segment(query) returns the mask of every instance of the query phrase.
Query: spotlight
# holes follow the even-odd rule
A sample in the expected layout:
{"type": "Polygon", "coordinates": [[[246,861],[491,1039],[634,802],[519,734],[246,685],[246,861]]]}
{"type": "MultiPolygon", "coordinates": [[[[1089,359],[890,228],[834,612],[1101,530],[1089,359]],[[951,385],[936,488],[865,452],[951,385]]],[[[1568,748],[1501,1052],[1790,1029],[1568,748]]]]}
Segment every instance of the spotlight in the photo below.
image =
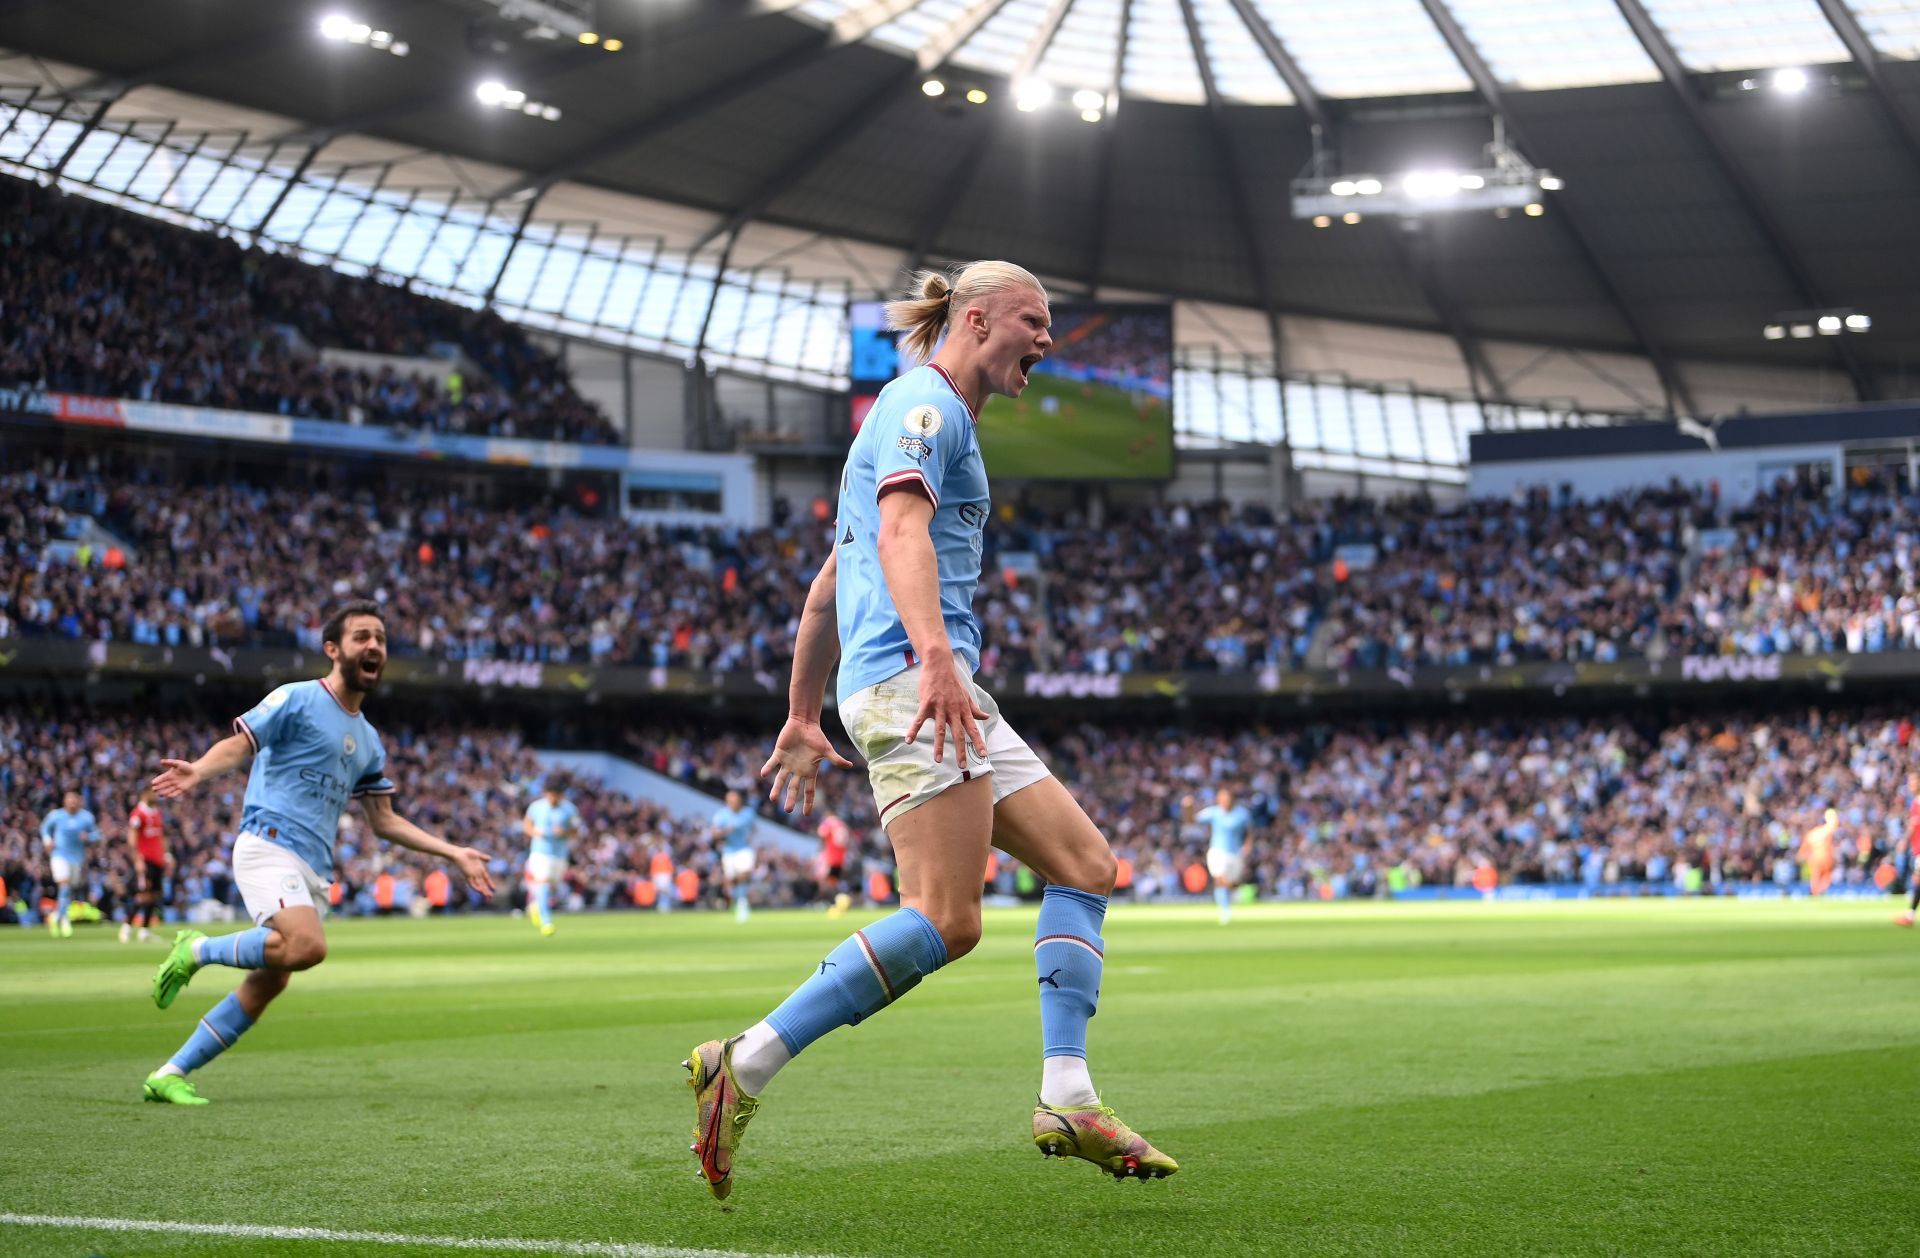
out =
{"type": "Polygon", "coordinates": [[[350,26],[347,35],[347,41],[364,44],[368,42],[372,34],[372,28],[368,24],[356,22],[350,26]]]}
{"type": "Polygon", "coordinates": [[[343,14],[333,13],[323,17],[318,28],[324,38],[340,41],[346,40],[355,24],[352,19],[343,14]]]}
{"type": "Polygon", "coordinates": [[[1808,74],[1804,69],[1789,67],[1775,70],[1769,81],[1772,88],[1781,93],[1790,95],[1802,93],[1808,88],[1810,81],[1808,74]]]}
{"type": "Polygon", "coordinates": [[[1080,115],[1083,121],[1090,123],[1098,123],[1102,118],[1102,112],[1097,109],[1083,109],[1080,115]]]}
{"type": "Polygon", "coordinates": [[[558,121],[562,115],[561,111],[557,106],[548,105],[540,107],[540,115],[544,120],[551,121],[558,121]]]}
{"type": "Polygon", "coordinates": [[[507,89],[501,97],[501,104],[508,108],[518,109],[527,101],[525,92],[517,89],[507,89]]]}
{"type": "Polygon", "coordinates": [[[1415,171],[1404,176],[1401,181],[1402,190],[1410,197],[1417,199],[1430,199],[1450,195],[1459,189],[1458,176],[1451,171],[1415,171]]]}
{"type": "Polygon", "coordinates": [[[1541,176],[1538,186],[1544,191],[1560,191],[1564,186],[1564,181],[1557,176],[1541,176]]]}
{"type": "Polygon", "coordinates": [[[1343,223],[1350,225],[1358,224],[1362,218],[1360,213],[1353,211],[1349,211],[1342,216],[1343,223]]]}
{"type": "Polygon", "coordinates": [[[1361,195],[1378,195],[1383,189],[1383,185],[1379,179],[1369,177],[1358,180],[1354,184],[1354,191],[1361,195]]]}
{"type": "Polygon", "coordinates": [[[1083,111],[1101,110],[1105,103],[1104,95],[1097,91],[1082,88],[1073,93],[1072,102],[1075,107],[1083,111]]]}
{"type": "Polygon", "coordinates": [[[486,80],[477,85],[475,94],[480,103],[491,106],[502,105],[509,91],[504,84],[496,80],[486,80]]]}
{"type": "Polygon", "coordinates": [[[1818,317],[1817,324],[1817,329],[1821,335],[1839,335],[1843,329],[1841,317],[1830,315],[1818,317]]]}
{"type": "Polygon", "coordinates": [[[1871,317],[1864,314],[1853,314],[1845,316],[1845,326],[1849,331],[1862,332],[1870,330],[1872,323],[1871,317]]]}
{"type": "Polygon", "coordinates": [[[984,89],[976,87],[968,90],[965,97],[969,104],[980,105],[986,103],[990,97],[984,89]]]}
{"type": "Polygon", "coordinates": [[[577,37],[579,43],[590,46],[599,43],[600,37],[598,33],[593,31],[583,31],[577,37]]]}
{"type": "Polygon", "coordinates": [[[1015,86],[1016,107],[1023,112],[1033,112],[1051,103],[1054,98],[1055,90],[1051,84],[1041,79],[1026,79],[1015,86]]]}
{"type": "Polygon", "coordinates": [[[1332,221],[1330,217],[1324,214],[1315,216],[1312,220],[1313,226],[1317,228],[1326,228],[1330,226],[1332,221]]]}
{"type": "Polygon", "coordinates": [[[1355,182],[1348,180],[1340,180],[1331,184],[1328,190],[1331,194],[1338,196],[1350,196],[1355,194],[1357,190],[1355,182]]]}
{"type": "Polygon", "coordinates": [[[1456,186],[1462,190],[1479,190],[1485,187],[1485,180],[1483,176],[1476,174],[1463,174],[1458,177],[1456,186]]]}
{"type": "Polygon", "coordinates": [[[620,52],[624,47],[624,41],[618,38],[605,38],[600,46],[606,51],[614,53],[620,52]]]}
{"type": "Polygon", "coordinates": [[[1787,334],[1785,326],[1780,324],[1768,324],[1763,329],[1763,338],[1770,340],[1784,339],[1787,334]]]}
{"type": "Polygon", "coordinates": [[[924,95],[931,98],[943,95],[947,90],[944,82],[936,78],[929,78],[922,83],[921,89],[924,95]]]}
{"type": "Polygon", "coordinates": [[[1810,339],[1814,334],[1814,329],[1812,325],[1803,323],[1794,323],[1790,329],[1790,334],[1795,339],[1810,339]]]}
{"type": "Polygon", "coordinates": [[[1524,208],[1524,212],[1531,217],[1538,217],[1544,215],[1544,206],[1537,202],[1527,204],[1524,208]]]}

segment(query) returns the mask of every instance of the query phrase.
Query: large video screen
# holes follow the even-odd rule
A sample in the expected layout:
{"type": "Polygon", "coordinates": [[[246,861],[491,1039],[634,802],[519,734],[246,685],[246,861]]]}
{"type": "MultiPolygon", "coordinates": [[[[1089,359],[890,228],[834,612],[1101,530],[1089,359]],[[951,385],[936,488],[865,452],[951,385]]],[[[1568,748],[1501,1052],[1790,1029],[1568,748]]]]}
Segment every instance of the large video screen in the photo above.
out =
{"type": "MultiPolygon", "coordinates": [[[[993,397],[981,418],[979,437],[990,476],[1048,480],[1167,479],[1173,475],[1172,359],[1172,307],[1164,305],[1092,303],[1052,305],[1054,349],[1035,371],[1021,399],[993,397]]],[[[855,303],[851,309],[853,407],[856,429],[882,385],[911,367],[897,346],[897,335],[885,329],[882,303],[855,303]]]]}

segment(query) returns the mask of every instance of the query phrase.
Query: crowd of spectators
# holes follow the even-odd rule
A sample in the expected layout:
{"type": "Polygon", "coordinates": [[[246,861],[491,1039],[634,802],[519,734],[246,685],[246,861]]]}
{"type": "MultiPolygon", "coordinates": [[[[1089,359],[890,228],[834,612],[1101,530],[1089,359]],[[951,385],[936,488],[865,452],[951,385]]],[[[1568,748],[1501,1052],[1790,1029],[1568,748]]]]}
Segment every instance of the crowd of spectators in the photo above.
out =
{"type": "Polygon", "coordinates": [[[621,439],[605,417],[574,390],[561,363],[500,316],[453,306],[371,278],[354,277],[15,179],[0,179],[0,383],[67,392],[447,432],[608,443],[621,439]],[[372,370],[323,361],[308,345],[412,357],[441,356],[440,346],[455,347],[484,371],[485,379],[470,379],[453,365],[428,375],[382,366],[372,370]]]}
{"type": "MultiPolygon", "coordinates": [[[[126,906],[132,887],[131,853],[125,841],[128,815],[161,756],[195,755],[219,736],[221,720],[209,713],[162,717],[130,711],[20,702],[0,714],[0,876],[11,900],[50,887],[38,833],[41,820],[67,789],[77,790],[100,824],[101,840],[91,851],[83,898],[110,912],[126,906]]],[[[381,727],[401,814],[428,829],[490,853],[503,907],[524,905],[522,878],[528,846],[519,821],[546,778],[522,735],[508,727],[393,724],[381,727]]],[[[575,907],[664,903],[677,908],[723,903],[712,811],[674,812],[583,780],[561,780],[582,814],[582,833],[575,843],[567,900],[575,907]]],[[[184,798],[162,804],[175,871],[166,890],[168,907],[179,916],[205,905],[238,905],[228,863],[247,784],[243,773],[220,780],[184,798]]],[[[425,888],[437,861],[374,840],[352,808],[343,817],[336,847],[339,908],[346,912],[407,911],[416,900],[426,908],[425,888]]],[[[819,895],[818,872],[810,861],[768,849],[751,890],[758,901],[776,906],[810,902],[819,895]]],[[[449,903],[462,904],[467,891],[459,887],[449,903]]],[[[711,780],[678,770],[686,780],[711,780]]]]}
{"type": "MultiPolygon", "coordinates": [[[[1840,886],[1864,884],[1903,838],[1920,758],[1913,722],[1895,711],[1806,710],[1720,713],[1647,723],[1616,716],[1355,723],[1227,731],[1064,727],[1029,738],[1111,841],[1124,869],[1121,896],[1149,900],[1203,891],[1207,828],[1194,821],[1195,806],[1228,786],[1254,815],[1245,879],[1265,899],[1376,896],[1420,885],[1583,884],[1591,892],[1731,891],[1743,885],[1798,883],[1802,835],[1834,809],[1840,886]]],[[[43,884],[38,824],[66,788],[78,789],[104,830],[86,875],[85,897],[111,914],[129,895],[126,812],[160,756],[196,749],[215,727],[212,718],[16,703],[0,719],[0,876],[15,897],[43,884]]],[[[524,903],[520,818],[544,777],[524,738],[511,728],[395,724],[383,731],[403,815],[493,854],[502,907],[524,903]]],[[[566,783],[583,816],[566,899],[573,907],[711,906],[723,903],[711,809],[672,812],[583,780],[566,783]]],[[[165,807],[177,870],[167,889],[173,911],[236,902],[227,863],[245,786],[239,774],[165,807]]],[[[771,737],[687,728],[637,728],[624,751],[639,764],[717,797],[732,788],[757,797],[756,776],[771,737]]],[[[351,811],[339,832],[337,882],[343,911],[406,911],[421,896],[432,861],[373,841],[351,811]]],[[[893,869],[863,772],[823,774],[814,821],[833,814],[852,830],[846,888],[864,892],[893,869]]],[[[763,905],[816,904],[836,891],[813,859],[765,849],[750,894],[763,905]]],[[[982,874],[1001,893],[1033,893],[1037,884],[1009,861],[998,860],[982,874]]]]}
{"type": "MultiPolygon", "coordinates": [[[[1089,522],[1005,505],[991,528],[976,608],[983,624],[983,673],[1388,669],[1703,654],[1920,649],[1920,593],[1914,589],[1920,498],[1895,484],[1864,482],[1840,497],[1786,484],[1732,510],[1710,492],[1663,489],[1583,503],[1549,491],[1449,505],[1329,499],[1284,514],[1212,504],[1169,504],[1089,522]]],[[[351,592],[382,600],[399,653],[755,673],[779,689],[802,600],[830,539],[819,524],[786,522],[758,529],[636,525],[567,508],[485,507],[446,493],[377,496],[222,484],[166,484],[48,465],[0,473],[0,633],[183,645],[303,645],[312,650],[325,609],[351,592]],[[106,526],[128,549],[61,546],[88,518],[106,526]]]]}

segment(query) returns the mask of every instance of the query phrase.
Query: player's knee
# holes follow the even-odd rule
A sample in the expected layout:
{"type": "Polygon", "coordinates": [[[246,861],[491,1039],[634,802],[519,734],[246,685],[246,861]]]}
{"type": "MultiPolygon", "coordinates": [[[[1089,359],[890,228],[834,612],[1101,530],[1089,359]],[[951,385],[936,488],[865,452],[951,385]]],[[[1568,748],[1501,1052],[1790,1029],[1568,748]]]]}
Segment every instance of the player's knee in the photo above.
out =
{"type": "Polygon", "coordinates": [[[297,935],[287,939],[285,954],[285,969],[292,971],[301,971],[313,968],[323,962],[327,955],[327,945],[323,935],[297,935]]]}
{"type": "Polygon", "coordinates": [[[932,914],[931,919],[945,946],[949,963],[957,960],[972,950],[980,941],[982,930],[979,905],[957,907],[932,914]]]}
{"type": "Polygon", "coordinates": [[[283,971],[261,969],[250,972],[245,982],[261,1004],[271,1001],[285,990],[290,980],[289,975],[283,971]]]}

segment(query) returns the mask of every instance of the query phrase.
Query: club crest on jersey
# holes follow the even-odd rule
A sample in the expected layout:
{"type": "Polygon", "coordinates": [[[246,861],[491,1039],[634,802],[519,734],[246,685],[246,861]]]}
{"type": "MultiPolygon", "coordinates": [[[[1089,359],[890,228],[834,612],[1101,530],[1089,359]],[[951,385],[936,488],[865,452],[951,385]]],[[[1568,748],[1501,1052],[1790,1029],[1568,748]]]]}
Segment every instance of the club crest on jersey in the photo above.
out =
{"type": "Polygon", "coordinates": [[[908,412],[903,421],[903,426],[908,432],[923,438],[932,438],[942,429],[943,421],[938,408],[932,405],[921,405],[908,412]]]}
{"type": "Polygon", "coordinates": [[[343,754],[350,756],[356,751],[356,742],[353,736],[349,733],[343,737],[343,754]]]}
{"type": "Polygon", "coordinates": [[[268,695],[263,702],[263,706],[269,708],[277,708],[285,703],[288,696],[285,688],[277,688],[268,695]]]}
{"type": "Polygon", "coordinates": [[[896,439],[897,447],[918,461],[925,462],[931,455],[932,451],[930,445],[920,437],[902,436],[896,439]]]}

